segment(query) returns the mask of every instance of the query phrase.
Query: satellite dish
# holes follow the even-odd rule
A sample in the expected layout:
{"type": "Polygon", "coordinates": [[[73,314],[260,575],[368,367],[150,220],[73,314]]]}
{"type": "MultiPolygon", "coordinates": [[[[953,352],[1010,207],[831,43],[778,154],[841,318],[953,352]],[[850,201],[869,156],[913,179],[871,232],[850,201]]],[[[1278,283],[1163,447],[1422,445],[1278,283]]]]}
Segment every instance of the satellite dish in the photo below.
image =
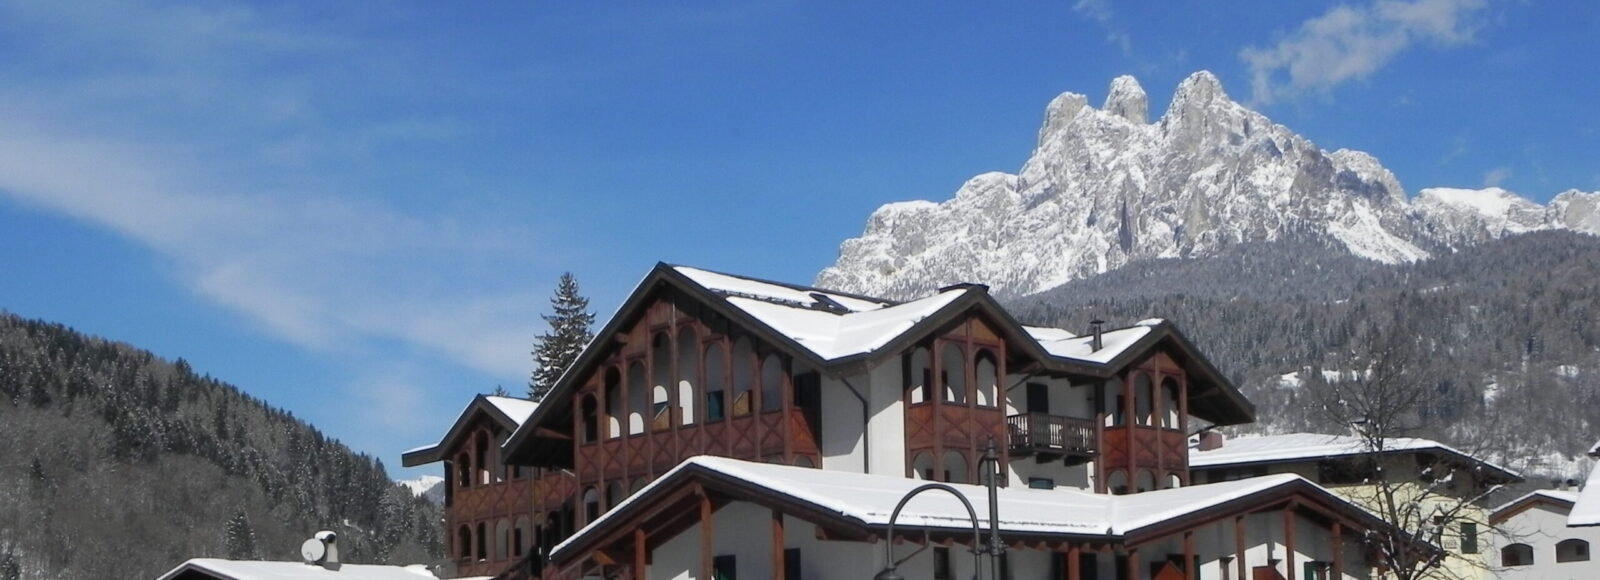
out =
{"type": "Polygon", "coordinates": [[[308,563],[316,563],[321,561],[326,554],[326,546],[322,541],[315,539],[309,539],[302,543],[300,550],[303,560],[308,563]]]}

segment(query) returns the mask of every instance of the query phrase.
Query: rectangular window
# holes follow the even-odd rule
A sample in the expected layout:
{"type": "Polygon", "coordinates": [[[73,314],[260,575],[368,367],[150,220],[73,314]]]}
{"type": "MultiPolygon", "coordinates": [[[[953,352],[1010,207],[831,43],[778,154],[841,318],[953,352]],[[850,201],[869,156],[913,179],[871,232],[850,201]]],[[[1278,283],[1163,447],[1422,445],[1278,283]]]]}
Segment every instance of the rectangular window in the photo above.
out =
{"type": "Polygon", "coordinates": [[[1048,385],[1040,383],[1028,383],[1026,386],[1026,408],[1025,412],[1032,413],[1041,413],[1046,414],[1050,413],[1048,391],[1048,385]]]}
{"type": "Polygon", "coordinates": [[[784,553],[784,562],[785,576],[786,580],[802,580],[801,553],[800,548],[787,548],[784,553]]]}
{"type": "Polygon", "coordinates": [[[1055,489],[1055,482],[1049,478],[1028,478],[1028,487],[1032,489],[1055,489]]]}
{"type": "Polygon", "coordinates": [[[724,408],[724,394],[722,390],[707,392],[707,407],[706,414],[708,421],[718,421],[725,419],[724,408]]]}
{"type": "Polygon", "coordinates": [[[1309,561],[1304,563],[1302,579],[1307,580],[1330,580],[1331,563],[1320,561],[1309,561]]]}
{"type": "Polygon", "coordinates": [[[736,561],[734,555],[718,555],[713,558],[712,580],[736,580],[736,561]]]}
{"type": "Polygon", "coordinates": [[[1461,552],[1464,554],[1476,554],[1479,552],[1478,543],[1478,535],[1477,524],[1473,522],[1462,522],[1460,527],[1461,537],[1461,552]]]}
{"type": "Polygon", "coordinates": [[[951,567],[950,552],[948,548],[940,547],[935,547],[933,553],[933,576],[934,580],[953,580],[951,567]]]}

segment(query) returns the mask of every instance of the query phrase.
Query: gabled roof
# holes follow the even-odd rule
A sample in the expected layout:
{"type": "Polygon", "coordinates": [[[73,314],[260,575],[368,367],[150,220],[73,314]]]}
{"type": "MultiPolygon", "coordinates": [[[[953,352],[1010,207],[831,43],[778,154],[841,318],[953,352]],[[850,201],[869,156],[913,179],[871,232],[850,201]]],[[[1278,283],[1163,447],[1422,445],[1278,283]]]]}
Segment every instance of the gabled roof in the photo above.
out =
{"type": "MultiPolygon", "coordinates": [[[[1000,532],[1014,538],[1099,538],[1132,544],[1159,539],[1172,532],[1174,525],[1204,523],[1224,512],[1250,513],[1292,495],[1331,511],[1356,524],[1369,528],[1385,526],[1377,517],[1296,475],[1283,474],[1119,496],[1068,489],[1045,490],[1011,487],[997,490],[1000,532]]],[[[798,508],[835,526],[853,527],[872,534],[886,528],[897,502],[912,490],[928,482],[914,479],[761,463],[701,455],[685,461],[552,549],[552,558],[558,561],[593,546],[617,526],[630,526],[630,519],[687,485],[699,485],[708,490],[798,508]]],[[[956,532],[972,529],[964,507],[949,494],[924,494],[905,506],[895,523],[898,529],[956,532]]],[[[979,485],[951,484],[975,507],[980,528],[988,529],[987,489],[979,485]]]]}
{"type": "MultiPolygon", "coordinates": [[[[1228,438],[1220,448],[1205,451],[1191,450],[1189,464],[1190,469],[1198,469],[1297,462],[1365,455],[1369,453],[1365,443],[1359,437],[1310,433],[1291,433],[1287,434],[1228,438]]],[[[1442,454],[1479,467],[1510,481],[1521,481],[1521,475],[1508,469],[1472,456],[1439,442],[1420,438],[1398,437],[1384,440],[1385,454],[1426,452],[1442,454]]]]}
{"type": "Polygon", "coordinates": [[[213,578],[221,580],[314,580],[318,579],[337,580],[419,580],[437,578],[423,565],[406,566],[342,564],[337,571],[326,569],[321,566],[297,562],[250,561],[203,558],[195,558],[187,561],[161,576],[157,580],[177,580],[191,578],[213,578]]]}
{"type": "Polygon", "coordinates": [[[445,459],[442,455],[449,449],[452,442],[468,429],[474,417],[481,413],[496,422],[508,433],[516,431],[537,410],[539,403],[525,399],[484,395],[479,394],[463,410],[444,437],[437,443],[408,450],[402,454],[402,466],[409,467],[423,465],[445,459]]]}
{"type": "Polygon", "coordinates": [[[945,287],[930,297],[903,302],[775,282],[662,263],[651,271],[552,388],[544,406],[506,442],[508,461],[525,461],[523,443],[533,437],[534,426],[571,413],[570,398],[577,385],[608,353],[609,339],[633,322],[663,287],[680,291],[808,365],[834,375],[846,374],[898,353],[959,316],[975,311],[995,322],[995,329],[1022,356],[1038,363],[1038,371],[1062,373],[1090,379],[1110,378],[1154,348],[1168,348],[1190,369],[1191,383],[1203,389],[1205,396],[1191,396],[1191,413],[1217,424],[1236,424],[1254,421],[1254,407],[1218,372],[1170,322],[1149,319],[1136,326],[1102,333],[1103,348],[1091,350],[1088,337],[1077,337],[1063,330],[1022,326],[981,285],[963,284],[945,287]]]}
{"type": "Polygon", "coordinates": [[[1577,527],[1600,526],[1600,464],[1597,464],[1590,473],[1568,517],[1568,526],[1577,527]]]}
{"type": "Polygon", "coordinates": [[[1535,505],[1546,504],[1570,510],[1578,498],[1579,493],[1575,491],[1557,490],[1536,490],[1492,509],[1490,515],[1490,524],[1497,524],[1535,505]]]}

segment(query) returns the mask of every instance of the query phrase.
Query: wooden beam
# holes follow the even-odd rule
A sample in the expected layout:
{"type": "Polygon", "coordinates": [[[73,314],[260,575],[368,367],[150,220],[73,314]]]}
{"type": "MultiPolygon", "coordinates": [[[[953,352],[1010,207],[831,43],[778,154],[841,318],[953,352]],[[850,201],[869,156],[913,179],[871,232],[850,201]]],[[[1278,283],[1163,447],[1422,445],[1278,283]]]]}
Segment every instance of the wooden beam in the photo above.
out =
{"type": "Polygon", "coordinates": [[[772,521],[771,525],[772,541],[772,577],[776,580],[785,580],[785,547],[783,513],[778,510],[772,510],[772,521]]]}
{"type": "Polygon", "coordinates": [[[1292,502],[1284,507],[1283,514],[1285,545],[1285,559],[1287,580],[1296,580],[1297,576],[1295,565],[1294,517],[1295,505],[1292,502]]]}
{"type": "Polygon", "coordinates": [[[1066,562],[1066,580],[1081,580],[1081,547],[1077,544],[1071,544],[1067,551],[1066,562]]]}
{"type": "Polygon", "coordinates": [[[712,578],[713,562],[713,529],[712,520],[713,512],[710,496],[701,491],[700,512],[701,524],[700,528],[701,542],[701,573],[700,578],[708,579],[712,578]]]}
{"type": "Polygon", "coordinates": [[[1121,580],[1139,580],[1140,576],[1139,571],[1139,561],[1138,548],[1134,548],[1127,551],[1126,560],[1126,564],[1124,568],[1124,578],[1121,580]]]}
{"type": "Polygon", "coordinates": [[[1331,527],[1331,532],[1333,544],[1332,549],[1332,567],[1333,571],[1332,576],[1335,580],[1343,580],[1343,556],[1342,552],[1343,542],[1343,526],[1340,522],[1334,521],[1331,527]]]}
{"type": "Polygon", "coordinates": [[[1246,540],[1245,515],[1239,515],[1234,517],[1236,563],[1237,567],[1238,577],[1241,580],[1248,578],[1247,574],[1248,570],[1246,559],[1246,540]]]}
{"type": "Polygon", "coordinates": [[[647,569],[647,562],[648,552],[646,540],[646,535],[642,527],[640,528],[635,528],[633,535],[634,546],[633,563],[633,577],[637,580],[644,580],[648,578],[647,569]]]}
{"type": "Polygon", "coordinates": [[[1184,562],[1183,566],[1186,580],[1197,580],[1197,572],[1194,568],[1195,557],[1196,551],[1193,530],[1184,532],[1183,537],[1184,562]]]}

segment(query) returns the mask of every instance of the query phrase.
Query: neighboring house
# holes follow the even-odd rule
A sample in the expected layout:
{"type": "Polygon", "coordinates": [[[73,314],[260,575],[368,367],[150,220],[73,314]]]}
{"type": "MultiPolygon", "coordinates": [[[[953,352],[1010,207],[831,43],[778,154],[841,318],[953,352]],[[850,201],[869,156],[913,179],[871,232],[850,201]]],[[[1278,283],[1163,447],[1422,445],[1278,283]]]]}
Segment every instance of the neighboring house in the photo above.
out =
{"type": "MultiPolygon", "coordinates": [[[[1254,408],[1172,324],[1155,319],[1117,330],[1090,329],[1085,335],[1018,324],[980,285],[954,285],[923,299],[903,303],[662,264],[650,272],[542,402],[503,444],[504,462],[538,468],[523,566],[501,572],[550,579],[585,578],[823,579],[871,577],[886,567],[885,540],[892,540],[905,577],[943,579],[972,577],[971,528],[961,504],[945,494],[924,494],[907,504],[889,539],[888,519],[905,493],[929,481],[945,482],[972,503],[987,528],[984,451],[994,442],[1001,482],[997,520],[1008,549],[1003,561],[1009,578],[1097,579],[1313,580],[1369,577],[1362,536],[1391,530],[1367,512],[1297,475],[1193,486],[1187,442],[1192,420],[1226,426],[1254,421],[1254,408]]],[[[465,447],[457,432],[475,411],[470,407],[433,453],[408,452],[407,465],[458,457],[465,447]]]]}
{"type": "Polygon", "coordinates": [[[1360,437],[1306,433],[1228,438],[1217,432],[1206,432],[1190,456],[1190,468],[1196,482],[1221,482],[1275,474],[1296,474],[1322,485],[1341,497],[1380,513],[1379,486],[1372,484],[1379,467],[1393,482],[1408,482],[1402,486],[1391,486],[1398,492],[1411,492],[1443,511],[1467,501],[1459,516],[1443,522],[1436,541],[1451,555],[1443,569],[1450,578],[1494,578],[1493,568],[1499,562],[1490,554],[1488,533],[1490,517],[1487,494],[1494,486],[1522,481],[1520,475],[1435,441],[1418,438],[1386,438],[1382,454],[1371,454],[1360,437]],[[1448,473],[1451,479],[1422,493],[1422,481],[1448,473]]]}
{"type": "Polygon", "coordinates": [[[447,433],[438,443],[408,451],[402,456],[402,464],[408,467],[443,461],[445,474],[445,542],[451,567],[446,568],[447,575],[493,575],[517,565],[524,557],[533,540],[532,519],[538,497],[550,497],[553,493],[535,493],[535,484],[544,474],[541,470],[505,463],[501,458],[501,444],[537,409],[537,403],[523,399],[478,395],[458,416],[447,433]]]}
{"type": "Polygon", "coordinates": [[[1600,528],[1577,528],[1568,526],[1568,517],[1579,495],[1577,491],[1555,490],[1538,490],[1494,509],[1491,519],[1496,531],[1495,545],[1496,551],[1495,565],[1500,569],[1498,577],[1504,580],[1584,580],[1600,578],[1600,561],[1591,560],[1591,546],[1600,545],[1600,528]]]}
{"type": "Polygon", "coordinates": [[[423,565],[406,566],[368,565],[345,564],[335,569],[299,562],[226,560],[207,558],[195,558],[187,561],[161,576],[156,580],[314,580],[318,579],[339,580],[427,580],[438,578],[423,565]]]}
{"type": "MultiPolygon", "coordinates": [[[[1586,482],[1572,508],[1568,520],[1568,526],[1583,527],[1600,526],[1600,463],[1597,463],[1589,475],[1586,482]]],[[[1600,458],[1600,441],[1589,449],[1588,455],[1593,458],[1600,458]]]]}

